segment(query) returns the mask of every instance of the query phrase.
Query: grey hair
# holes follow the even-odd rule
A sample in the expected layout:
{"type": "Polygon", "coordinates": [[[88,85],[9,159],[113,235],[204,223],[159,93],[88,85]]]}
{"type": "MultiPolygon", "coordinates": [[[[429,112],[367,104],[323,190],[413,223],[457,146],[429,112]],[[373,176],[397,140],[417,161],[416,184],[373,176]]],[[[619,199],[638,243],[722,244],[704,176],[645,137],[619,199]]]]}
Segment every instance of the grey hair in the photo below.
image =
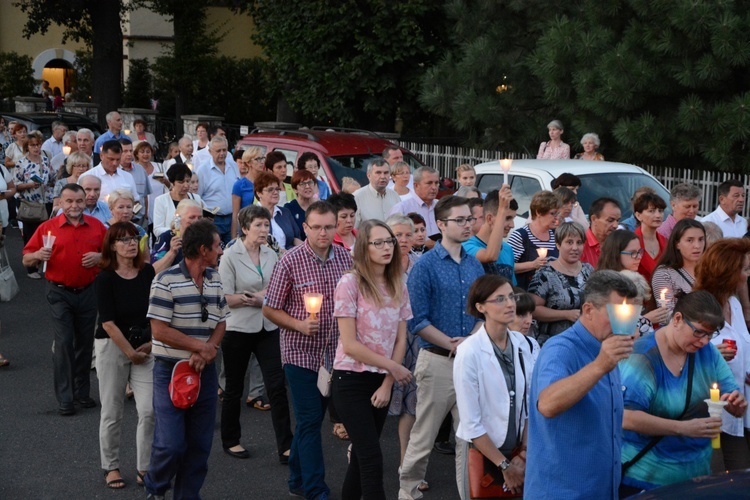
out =
{"type": "Polygon", "coordinates": [[[581,303],[590,303],[598,308],[602,307],[610,302],[610,295],[613,291],[626,298],[635,298],[639,295],[635,283],[617,271],[609,270],[600,270],[591,274],[584,287],[581,303]]]}
{"type": "Polygon", "coordinates": [[[474,186],[461,186],[455,194],[456,196],[468,198],[470,193],[474,193],[480,198],[483,196],[480,190],[474,186]]]}
{"type": "Polygon", "coordinates": [[[392,229],[397,225],[406,225],[410,227],[412,232],[416,231],[415,230],[415,226],[411,218],[401,214],[393,214],[386,219],[385,223],[392,229]]]}
{"type": "Polygon", "coordinates": [[[595,133],[587,133],[585,134],[584,134],[580,141],[581,145],[587,140],[592,140],[595,145],[598,149],[601,143],[599,136],[595,133]]]}
{"type": "Polygon", "coordinates": [[[557,119],[555,119],[548,123],[547,128],[556,128],[561,130],[565,130],[561,121],[557,119]]]}
{"type": "Polygon", "coordinates": [[[82,135],[80,134],[88,135],[92,140],[94,139],[94,135],[92,131],[90,129],[86,128],[81,128],[77,130],[77,135],[82,135]]]}
{"type": "Polygon", "coordinates": [[[390,170],[391,176],[397,175],[398,172],[405,168],[410,172],[410,168],[409,164],[404,161],[398,161],[391,166],[390,170]]]}
{"type": "Polygon", "coordinates": [[[228,146],[228,142],[226,138],[224,136],[214,135],[210,141],[209,144],[209,148],[212,152],[214,150],[213,146],[220,143],[228,146]]]}
{"type": "Polygon", "coordinates": [[[414,183],[418,183],[421,182],[422,176],[427,173],[438,174],[437,170],[431,167],[427,166],[422,166],[414,171],[413,176],[414,183]]]}
{"type": "Polygon", "coordinates": [[[724,237],[722,229],[715,223],[710,221],[704,221],[700,223],[702,223],[705,231],[706,249],[712,244],[724,237]]]}
{"type": "Polygon", "coordinates": [[[650,301],[652,293],[651,288],[648,283],[644,276],[637,272],[625,269],[624,269],[619,272],[631,280],[635,285],[638,292],[638,297],[643,299],[644,302],[650,301]]]}
{"type": "Polygon", "coordinates": [[[702,194],[701,190],[696,186],[689,183],[681,183],[674,186],[670,192],[670,196],[672,201],[679,200],[691,200],[700,198],[702,194]]]}
{"type": "Polygon", "coordinates": [[[576,236],[580,237],[582,241],[586,242],[586,232],[583,226],[577,222],[564,222],[558,226],[558,227],[555,231],[555,244],[559,247],[565,239],[571,236],[576,236]]]}
{"type": "Polygon", "coordinates": [[[119,199],[123,198],[128,199],[134,202],[134,196],[132,192],[128,189],[116,189],[111,191],[109,195],[108,202],[109,207],[111,210],[113,206],[119,199]]]}
{"type": "MultiPolygon", "coordinates": [[[[367,167],[367,174],[370,174],[374,166],[380,167],[384,166],[388,167],[388,163],[385,159],[381,158],[376,158],[370,162],[367,167]]],[[[389,172],[390,172],[390,168],[389,167],[389,172]]]]}
{"type": "Polygon", "coordinates": [[[187,208],[197,208],[202,210],[202,205],[193,199],[188,198],[181,200],[178,204],[176,208],[177,213],[183,214],[187,208]]]}
{"type": "Polygon", "coordinates": [[[186,135],[184,135],[179,139],[178,144],[181,145],[188,143],[192,143],[192,138],[186,135]]]}
{"type": "MultiPolygon", "coordinates": [[[[238,215],[238,222],[241,228],[249,228],[253,221],[260,218],[268,220],[270,224],[271,218],[271,214],[267,209],[261,206],[252,204],[241,209],[238,215]]],[[[240,238],[244,240],[244,233],[240,238]]]]}
{"type": "Polygon", "coordinates": [[[65,133],[63,137],[63,141],[64,143],[68,143],[75,142],[76,140],[77,135],[77,131],[70,131],[69,129],[69,131],[65,133]]]}
{"type": "Polygon", "coordinates": [[[60,121],[53,121],[50,128],[52,129],[50,130],[55,130],[56,128],[63,127],[64,127],[67,131],[68,127],[64,122],[60,121]]]}
{"type": "Polygon", "coordinates": [[[115,115],[120,113],[117,111],[110,111],[110,112],[106,114],[105,119],[108,124],[114,117],[115,115]]]}
{"type": "Polygon", "coordinates": [[[82,186],[83,186],[83,182],[87,180],[92,180],[96,181],[101,187],[102,182],[101,178],[100,178],[95,175],[82,175],[79,177],[78,184],[82,186]]]}
{"type": "Polygon", "coordinates": [[[72,174],[72,169],[74,164],[81,163],[85,163],[90,166],[91,162],[91,158],[86,154],[82,152],[77,151],[70,154],[67,158],[65,162],[66,171],[69,175],[72,174]]]}

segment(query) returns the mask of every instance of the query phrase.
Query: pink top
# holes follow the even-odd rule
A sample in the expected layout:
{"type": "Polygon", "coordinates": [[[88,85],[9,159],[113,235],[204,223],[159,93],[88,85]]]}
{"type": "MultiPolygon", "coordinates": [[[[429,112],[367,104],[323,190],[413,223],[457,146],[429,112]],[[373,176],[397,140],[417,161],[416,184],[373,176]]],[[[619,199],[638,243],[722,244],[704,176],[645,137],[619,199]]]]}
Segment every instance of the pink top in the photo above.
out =
{"type": "Polygon", "coordinates": [[[549,142],[542,142],[538,152],[537,159],[570,159],[570,146],[562,141],[558,147],[553,147],[549,146],[549,142]]]}
{"type": "MultiPolygon", "coordinates": [[[[413,318],[406,283],[402,283],[402,303],[397,303],[387,295],[384,286],[381,290],[384,297],[384,303],[382,307],[375,306],[360,294],[356,275],[347,272],[340,280],[336,288],[335,295],[334,317],[355,318],[357,340],[375,353],[391,358],[397,335],[398,323],[413,318]]],[[[337,370],[345,370],[357,372],[366,372],[387,373],[387,371],[377,367],[364,364],[344,354],[342,343],[339,339],[333,367],[337,370]]]]}

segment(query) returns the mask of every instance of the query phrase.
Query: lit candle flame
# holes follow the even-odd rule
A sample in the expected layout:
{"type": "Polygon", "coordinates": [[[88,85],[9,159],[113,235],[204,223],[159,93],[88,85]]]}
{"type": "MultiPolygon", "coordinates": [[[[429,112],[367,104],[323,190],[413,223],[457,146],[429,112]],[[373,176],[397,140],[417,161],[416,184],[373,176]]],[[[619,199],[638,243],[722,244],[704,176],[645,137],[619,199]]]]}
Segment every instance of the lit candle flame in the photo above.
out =
{"type": "Polygon", "coordinates": [[[548,249],[546,248],[539,248],[538,247],[537,252],[540,258],[545,258],[547,257],[548,249]]]}
{"type": "Polygon", "coordinates": [[[666,295],[668,290],[669,289],[665,288],[661,290],[660,299],[663,302],[667,301],[666,300],[666,295]]]}
{"type": "Polygon", "coordinates": [[[130,129],[124,129],[123,131],[125,135],[130,135],[131,131],[130,129]]]}
{"type": "Polygon", "coordinates": [[[63,146],[62,150],[64,155],[69,156],[71,152],[71,147],[69,146],[63,146]]]}

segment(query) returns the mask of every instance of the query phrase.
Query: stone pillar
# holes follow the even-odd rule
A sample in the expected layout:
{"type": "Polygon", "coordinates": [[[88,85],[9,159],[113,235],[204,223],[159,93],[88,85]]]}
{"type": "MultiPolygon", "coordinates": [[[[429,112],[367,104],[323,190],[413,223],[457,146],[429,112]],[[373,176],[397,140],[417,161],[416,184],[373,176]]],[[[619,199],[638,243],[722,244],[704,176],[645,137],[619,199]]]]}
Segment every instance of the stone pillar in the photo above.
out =
{"type": "Polygon", "coordinates": [[[219,126],[223,123],[224,117],[207,115],[182,115],[181,117],[183,121],[183,133],[192,137],[196,137],[195,133],[197,125],[202,122],[207,123],[211,126],[214,125],[219,126]]]}
{"type": "Polygon", "coordinates": [[[84,115],[94,122],[98,123],[98,104],[94,103],[78,102],[64,102],[64,111],[84,115]]]}
{"type": "Polygon", "coordinates": [[[14,101],[15,99],[15,112],[21,113],[46,112],[46,101],[44,98],[15,96],[14,101]]]}
{"type": "Polygon", "coordinates": [[[133,124],[134,121],[139,118],[146,121],[146,127],[147,131],[154,133],[156,126],[156,120],[157,112],[153,110],[145,108],[119,108],[118,111],[121,115],[123,123],[123,130],[130,130],[133,134],[135,131],[133,124]]]}

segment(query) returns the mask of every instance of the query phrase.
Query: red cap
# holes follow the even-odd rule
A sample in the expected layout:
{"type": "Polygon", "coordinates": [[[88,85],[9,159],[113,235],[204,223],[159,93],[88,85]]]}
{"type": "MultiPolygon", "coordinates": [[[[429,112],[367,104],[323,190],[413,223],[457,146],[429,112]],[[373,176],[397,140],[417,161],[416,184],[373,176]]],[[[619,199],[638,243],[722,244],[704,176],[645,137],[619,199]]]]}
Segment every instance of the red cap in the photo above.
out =
{"type": "Polygon", "coordinates": [[[200,374],[190,367],[188,360],[182,360],[175,364],[169,386],[169,390],[170,396],[175,407],[182,409],[187,409],[194,405],[199,395],[200,389],[200,374]]]}

